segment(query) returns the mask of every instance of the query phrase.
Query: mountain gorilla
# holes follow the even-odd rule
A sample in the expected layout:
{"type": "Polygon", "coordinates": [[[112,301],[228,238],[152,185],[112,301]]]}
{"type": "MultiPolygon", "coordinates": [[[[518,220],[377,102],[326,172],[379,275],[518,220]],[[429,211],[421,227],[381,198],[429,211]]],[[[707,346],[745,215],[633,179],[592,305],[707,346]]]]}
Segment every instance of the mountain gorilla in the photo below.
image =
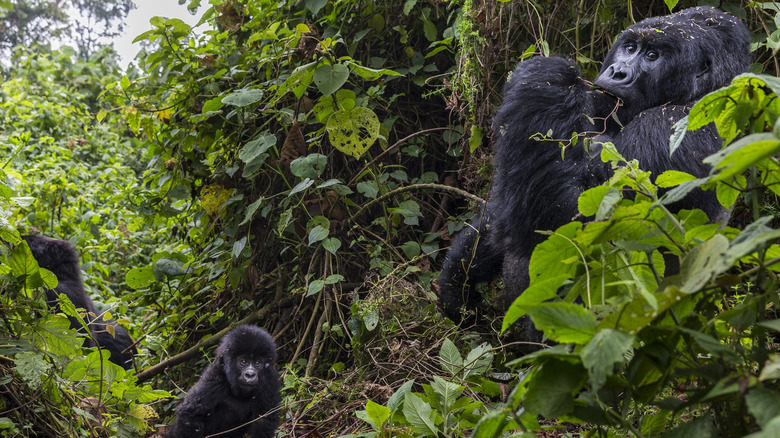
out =
{"type": "MultiPolygon", "coordinates": [[[[612,174],[611,167],[598,159],[599,150],[589,152],[581,147],[569,147],[563,159],[557,143],[532,139],[538,133],[552,132],[552,138],[569,138],[572,133],[586,133],[597,142],[612,142],[625,158],[638,160],[641,168],[657,175],[672,168],[700,177],[706,176],[710,170],[701,160],[721,148],[722,142],[713,125],[687,133],[680,148],[670,157],[669,141],[673,125],[687,114],[693,104],[704,95],[728,84],[732,78],[748,69],[751,63],[749,34],[745,26],[734,16],[710,7],[694,7],[666,16],[650,18],[634,24],[622,33],[608,53],[593,87],[584,82],[576,65],[566,59],[537,57],[520,63],[504,89],[504,101],[494,118],[495,168],[489,200],[479,220],[457,236],[444,263],[439,283],[443,310],[453,321],[461,321],[463,303],[470,307],[479,297],[470,287],[503,272],[505,305],[510,305],[529,285],[528,267],[533,248],[546,238],[534,230],[553,230],[569,222],[578,214],[577,200],[582,191],[605,182],[612,174]]],[[[718,203],[714,193],[699,190],[673,206],[673,210],[699,208],[714,222],[726,220],[729,214],[718,203]]]]}
{"type": "MultiPolygon", "coordinates": [[[[93,302],[84,290],[80,274],[79,257],[74,247],[70,242],[37,235],[21,236],[27,243],[33,256],[41,267],[51,271],[58,278],[58,284],[55,289],[46,291],[46,297],[50,306],[56,307],[59,294],[65,294],[76,307],[86,310],[85,321],[88,325],[92,334],[92,339],[88,339],[83,346],[88,347],[100,346],[110,353],[110,361],[129,370],[132,366],[132,357],[137,351],[127,331],[112,320],[104,321],[98,314],[93,302]],[[108,325],[114,326],[115,337],[105,329],[108,325]]],[[[72,329],[83,330],[81,325],[74,317],[69,317],[72,329]]]]}
{"type": "Polygon", "coordinates": [[[197,438],[215,434],[221,437],[237,437],[272,438],[279,421],[277,409],[280,403],[279,376],[273,365],[276,358],[276,346],[271,336],[263,329],[249,325],[239,325],[228,333],[217,348],[215,361],[207,367],[198,383],[190,390],[186,398],[178,408],[175,422],[168,436],[172,438],[197,438]]]}

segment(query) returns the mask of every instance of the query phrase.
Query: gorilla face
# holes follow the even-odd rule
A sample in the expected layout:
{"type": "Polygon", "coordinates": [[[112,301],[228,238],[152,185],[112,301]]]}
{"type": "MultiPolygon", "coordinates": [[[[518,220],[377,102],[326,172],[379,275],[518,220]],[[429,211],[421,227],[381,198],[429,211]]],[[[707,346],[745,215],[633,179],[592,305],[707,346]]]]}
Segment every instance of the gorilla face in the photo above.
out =
{"type": "Polygon", "coordinates": [[[260,358],[253,358],[249,356],[239,356],[236,362],[237,369],[236,374],[238,377],[238,384],[246,391],[252,391],[259,383],[259,373],[271,366],[270,363],[260,358]]]}
{"type": "Polygon", "coordinates": [[[623,105],[617,114],[621,121],[628,121],[646,109],[666,104],[684,105],[699,99],[705,94],[726,85],[735,76],[745,71],[751,62],[748,47],[750,38],[746,28],[736,17],[713,8],[698,7],[684,10],[668,16],[654,17],[638,22],[623,32],[605,58],[601,72],[594,83],[622,100],[623,105]]]}
{"type": "Polygon", "coordinates": [[[659,31],[654,29],[654,33],[641,32],[628,32],[623,35],[612,49],[605,60],[604,66],[594,83],[624,101],[619,113],[620,120],[630,120],[643,110],[668,103],[681,103],[688,100],[689,91],[693,86],[690,73],[683,75],[681,70],[691,67],[688,62],[680,62],[680,49],[666,43],[668,40],[655,33],[659,31]]]}

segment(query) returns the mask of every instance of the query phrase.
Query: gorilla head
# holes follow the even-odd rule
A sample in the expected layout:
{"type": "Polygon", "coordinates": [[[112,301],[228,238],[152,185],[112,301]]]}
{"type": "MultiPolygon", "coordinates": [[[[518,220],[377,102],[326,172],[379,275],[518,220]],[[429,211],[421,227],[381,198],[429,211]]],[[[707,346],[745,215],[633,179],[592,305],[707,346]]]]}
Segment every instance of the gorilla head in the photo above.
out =
{"type": "Polygon", "coordinates": [[[225,372],[233,394],[248,397],[257,390],[259,384],[269,384],[260,380],[276,374],[272,369],[277,356],[274,342],[268,333],[252,326],[238,326],[216,351],[217,357],[224,361],[225,372]]]}
{"type": "Polygon", "coordinates": [[[733,77],[745,71],[751,61],[749,50],[750,36],[745,26],[734,16],[710,7],[694,7],[666,16],[649,18],[635,24],[622,33],[607,55],[595,83],[623,100],[624,106],[619,112],[620,120],[629,121],[642,110],[667,103],[681,105],[697,100],[705,94],[728,84],[733,77]]]}

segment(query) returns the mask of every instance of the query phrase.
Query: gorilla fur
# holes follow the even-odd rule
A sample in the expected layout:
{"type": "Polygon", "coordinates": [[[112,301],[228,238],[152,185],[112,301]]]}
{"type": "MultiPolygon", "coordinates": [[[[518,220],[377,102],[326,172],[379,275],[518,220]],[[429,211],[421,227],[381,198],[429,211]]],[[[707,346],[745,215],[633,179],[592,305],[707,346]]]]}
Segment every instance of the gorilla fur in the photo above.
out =
{"type": "MultiPolygon", "coordinates": [[[[78,310],[80,308],[86,311],[85,321],[91,330],[92,338],[87,340],[83,346],[88,347],[100,346],[110,352],[110,361],[129,370],[132,366],[132,357],[137,351],[127,331],[112,320],[104,321],[99,315],[91,299],[84,290],[80,274],[79,257],[75,248],[70,242],[37,235],[21,236],[27,243],[33,256],[36,260],[39,266],[53,272],[59,281],[54,290],[47,290],[46,294],[48,305],[56,307],[59,294],[65,294],[78,310]],[[115,337],[105,329],[107,325],[113,325],[115,333],[115,337]]],[[[69,317],[72,329],[83,330],[81,325],[74,317],[69,317]]]]}
{"type": "MultiPolygon", "coordinates": [[[[470,287],[503,273],[505,306],[511,304],[529,285],[528,267],[533,248],[545,239],[535,230],[553,230],[571,221],[578,214],[577,199],[583,191],[606,181],[612,174],[611,167],[598,159],[599,150],[586,151],[583,147],[568,147],[563,158],[556,142],[531,139],[537,134],[552,131],[552,138],[569,138],[572,133],[584,133],[598,142],[612,142],[625,158],[638,160],[641,168],[657,175],[672,168],[700,177],[706,176],[710,170],[701,160],[722,148],[722,141],[713,125],[687,133],[680,148],[670,157],[669,141],[673,125],[687,114],[694,103],[706,94],[727,85],[735,76],[748,70],[751,63],[749,34],[745,26],[734,16],[710,7],[694,7],[666,16],[649,18],[633,25],[623,32],[608,53],[594,87],[582,80],[580,71],[572,61],[556,57],[537,57],[521,62],[504,88],[504,100],[493,121],[495,144],[495,168],[489,200],[479,220],[457,236],[444,263],[439,281],[441,301],[445,315],[460,322],[462,306],[471,307],[479,297],[470,287]]],[[[672,206],[672,210],[701,208],[712,221],[724,221],[729,214],[717,201],[714,192],[699,190],[672,206]]]]}
{"type": "Polygon", "coordinates": [[[273,365],[277,357],[275,342],[265,330],[251,325],[239,325],[225,336],[216,351],[216,360],[205,369],[200,380],[189,392],[186,398],[177,409],[175,422],[168,436],[172,438],[197,438],[219,433],[219,437],[235,437],[272,438],[279,422],[280,389],[279,376],[273,365]],[[230,433],[220,433],[234,429],[230,433]]]}

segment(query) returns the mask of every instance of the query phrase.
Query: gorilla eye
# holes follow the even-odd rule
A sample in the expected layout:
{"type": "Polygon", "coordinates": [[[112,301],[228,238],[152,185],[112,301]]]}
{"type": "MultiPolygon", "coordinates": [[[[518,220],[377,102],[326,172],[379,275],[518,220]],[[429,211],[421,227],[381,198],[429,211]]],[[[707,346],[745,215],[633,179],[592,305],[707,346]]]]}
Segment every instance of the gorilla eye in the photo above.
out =
{"type": "Polygon", "coordinates": [[[660,57],[659,56],[658,52],[654,51],[648,51],[645,56],[646,56],[646,58],[652,61],[656,60],[660,57]]]}
{"type": "Polygon", "coordinates": [[[632,43],[628,43],[627,45],[626,43],[625,50],[629,53],[633,53],[635,52],[637,48],[636,44],[632,43]]]}

